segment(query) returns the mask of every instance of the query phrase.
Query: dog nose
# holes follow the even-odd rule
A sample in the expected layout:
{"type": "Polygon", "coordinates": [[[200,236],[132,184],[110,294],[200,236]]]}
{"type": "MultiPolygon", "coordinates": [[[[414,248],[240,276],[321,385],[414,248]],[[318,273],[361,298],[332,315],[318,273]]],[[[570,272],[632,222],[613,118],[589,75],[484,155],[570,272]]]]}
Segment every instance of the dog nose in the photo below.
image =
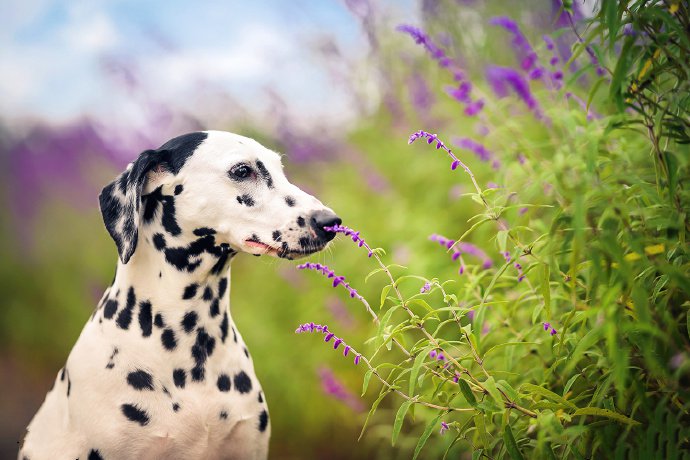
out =
{"type": "Polygon", "coordinates": [[[324,230],[324,227],[330,227],[341,224],[342,220],[335,214],[329,211],[317,211],[312,214],[310,221],[312,227],[315,231],[318,237],[326,241],[330,241],[335,237],[336,233],[324,230]]]}

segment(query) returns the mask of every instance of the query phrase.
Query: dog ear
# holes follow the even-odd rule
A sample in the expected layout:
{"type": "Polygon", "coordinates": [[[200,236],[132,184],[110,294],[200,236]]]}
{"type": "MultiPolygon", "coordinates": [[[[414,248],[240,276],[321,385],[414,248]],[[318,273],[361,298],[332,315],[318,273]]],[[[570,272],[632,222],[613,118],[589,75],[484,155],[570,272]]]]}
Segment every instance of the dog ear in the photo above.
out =
{"type": "Polygon", "coordinates": [[[166,173],[169,154],[167,150],[146,150],[140,154],[136,160],[128,165],[127,169],[101,191],[99,198],[100,209],[106,229],[116,243],[120,259],[125,264],[129,261],[137,246],[142,194],[146,185],[148,177],[153,181],[158,181],[166,173]]]}

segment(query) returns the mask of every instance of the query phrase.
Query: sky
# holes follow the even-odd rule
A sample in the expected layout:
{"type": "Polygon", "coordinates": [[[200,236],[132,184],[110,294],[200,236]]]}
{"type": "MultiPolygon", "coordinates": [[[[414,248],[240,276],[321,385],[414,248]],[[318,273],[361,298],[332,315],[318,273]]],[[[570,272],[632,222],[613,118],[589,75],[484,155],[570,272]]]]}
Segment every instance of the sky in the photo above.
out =
{"type": "MultiPolygon", "coordinates": [[[[367,56],[367,44],[356,17],[347,8],[344,0],[283,0],[186,2],[155,0],[72,0],[0,0],[3,13],[0,17],[0,115],[6,119],[33,118],[55,123],[68,122],[86,114],[97,117],[135,123],[139,121],[141,104],[154,101],[167,107],[183,109],[190,113],[212,110],[230,112],[239,105],[258,113],[271,109],[271,93],[278,95],[295,115],[317,119],[346,117],[352,110],[346,89],[334,76],[334,69],[314,50],[327,48],[323,43],[332,43],[347,61],[356,62],[367,56]]],[[[386,13],[409,21],[415,10],[412,0],[387,2],[386,13]]]]}

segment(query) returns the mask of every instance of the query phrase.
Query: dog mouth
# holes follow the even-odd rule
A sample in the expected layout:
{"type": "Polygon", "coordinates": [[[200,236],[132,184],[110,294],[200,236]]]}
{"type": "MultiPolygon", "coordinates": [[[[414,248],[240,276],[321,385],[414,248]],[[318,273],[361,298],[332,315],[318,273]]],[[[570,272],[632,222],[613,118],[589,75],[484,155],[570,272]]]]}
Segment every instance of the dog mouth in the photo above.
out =
{"type": "Polygon", "coordinates": [[[290,246],[284,241],[279,248],[263,242],[251,239],[244,240],[246,246],[261,251],[253,254],[258,255],[269,255],[290,260],[301,257],[307,256],[320,251],[324,249],[327,243],[322,243],[315,241],[305,247],[298,249],[288,247],[290,246]]]}

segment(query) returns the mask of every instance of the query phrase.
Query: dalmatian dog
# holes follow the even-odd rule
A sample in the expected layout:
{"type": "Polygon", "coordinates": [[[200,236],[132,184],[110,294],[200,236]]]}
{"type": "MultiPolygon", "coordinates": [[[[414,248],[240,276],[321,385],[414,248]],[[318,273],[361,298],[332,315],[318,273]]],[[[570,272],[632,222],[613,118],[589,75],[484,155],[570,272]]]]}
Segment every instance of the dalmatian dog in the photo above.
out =
{"type": "Polygon", "coordinates": [[[249,138],[221,131],[194,132],[172,139],[158,149],[146,151],[100,193],[100,206],[105,225],[117,246],[119,257],[115,278],[88,321],[44,401],[28,427],[18,459],[266,459],[270,432],[267,401],[255,374],[252,359],[229,313],[230,262],[238,252],[294,259],[322,250],[335,235],[323,229],[341,222],[332,210],[285,179],[279,155],[249,138]]]}

